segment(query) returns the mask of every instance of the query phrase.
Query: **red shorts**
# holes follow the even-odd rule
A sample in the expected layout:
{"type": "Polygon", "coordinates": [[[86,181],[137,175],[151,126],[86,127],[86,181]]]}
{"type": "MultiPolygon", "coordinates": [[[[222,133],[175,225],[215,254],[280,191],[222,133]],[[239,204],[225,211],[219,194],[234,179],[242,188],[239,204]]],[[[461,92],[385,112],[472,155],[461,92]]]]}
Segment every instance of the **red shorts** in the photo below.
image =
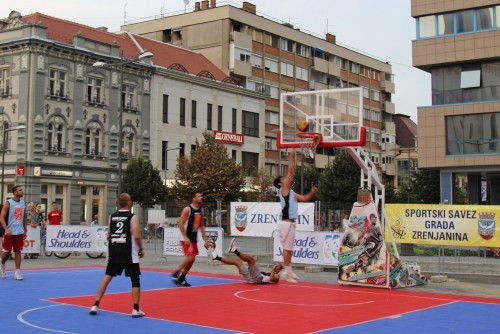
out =
{"type": "Polygon", "coordinates": [[[181,245],[183,249],[184,255],[188,256],[189,255],[195,255],[195,256],[199,254],[199,252],[197,244],[192,242],[188,245],[183,241],[181,241],[181,245]]]}
{"type": "Polygon", "coordinates": [[[13,235],[15,236],[9,235],[4,235],[2,247],[2,250],[6,252],[11,252],[13,248],[14,252],[16,252],[20,251],[23,249],[24,241],[24,236],[25,235],[22,234],[18,235],[13,235]]]}

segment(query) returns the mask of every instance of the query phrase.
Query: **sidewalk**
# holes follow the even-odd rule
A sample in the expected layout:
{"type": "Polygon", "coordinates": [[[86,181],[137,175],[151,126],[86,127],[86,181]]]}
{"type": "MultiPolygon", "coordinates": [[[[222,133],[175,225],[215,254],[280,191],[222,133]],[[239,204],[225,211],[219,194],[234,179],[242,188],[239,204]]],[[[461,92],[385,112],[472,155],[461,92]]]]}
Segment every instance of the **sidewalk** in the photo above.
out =
{"type": "MultiPolygon", "coordinates": [[[[484,297],[496,298],[500,298],[500,285],[496,284],[470,283],[454,279],[450,279],[444,283],[435,283],[429,282],[428,286],[419,286],[406,289],[406,291],[413,291],[484,297]]],[[[92,259],[83,254],[78,255],[72,255],[66,259],[59,259],[54,256],[48,257],[40,257],[37,259],[23,259],[21,269],[72,267],[79,266],[94,266],[96,265],[105,266],[107,261],[103,258],[97,259],[92,259]]],[[[184,258],[179,256],[161,256],[161,247],[152,243],[145,243],[145,256],[141,261],[141,268],[156,268],[170,270],[175,270],[184,258]]],[[[204,257],[198,257],[192,269],[192,273],[233,274],[238,276],[237,269],[233,266],[224,265],[217,262],[211,263],[204,257]]],[[[303,266],[297,266],[295,270],[302,282],[310,282],[337,285],[337,272],[332,270],[315,273],[304,272],[303,266]]],[[[14,269],[14,262],[9,260],[6,264],[7,272],[14,269]]],[[[260,264],[262,270],[267,270],[272,264],[263,262],[260,264]]],[[[405,258],[405,261],[413,262],[409,259],[405,258]]],[[[165,277],[166,281],[171,278],[165,277]]]]}

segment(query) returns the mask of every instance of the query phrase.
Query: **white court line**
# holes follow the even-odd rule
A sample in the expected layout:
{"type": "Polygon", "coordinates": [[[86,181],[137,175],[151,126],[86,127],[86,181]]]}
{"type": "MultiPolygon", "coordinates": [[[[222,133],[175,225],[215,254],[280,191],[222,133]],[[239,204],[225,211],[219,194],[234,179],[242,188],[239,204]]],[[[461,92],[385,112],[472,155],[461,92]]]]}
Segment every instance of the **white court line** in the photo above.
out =
{"type": "Polygon", "coordinates": [[[292,303],[276,301],[268,301],[249,298],[241,296],[241,294],[248,292],[260,291],[262,289],[254,289],[252,290],[244,290],[234,293],[234,296],[241,299],[262,303],[277,304],[293,305],[298,306],[321,307],[325,307],[326,306],[330,307],[349,306],[354,306],[367,304],[375,302],[373,301],[368,301],[356,303],[331,304],[320,304],[316,305],[308,304],[296,303],[292,303]]]}
{"type": "Polygon", "coordinates": [[[23,316],[33,311],[36,311],[52,307],[63,306],[61,305],[51,305],[49,306],[45,306],[37,308],[29,309],[25,311],[20,313],[17,315],[17,319],[22,323],[30,327],[46,331],[58,333],[73,334],[78,334],[76,333],[58,330],[37,326],[23,319],[23,316]]]}
{"type": "MultiPolygon", "coordinates": [[[[391,316],[389,316],[376,318],[371,320],[361,321],[359,322],[341,326],[334,327],[322,329],[320,331],[312,332],[311,333],[311,334],[320,333],[328,330],[344,328],[351,327],[358,325],[365,324],[372,322],[377,321],[384,319],[388,319],[393,320],[395,319],[395,315],[391,316]]],[[[413,313],[418,312],[424,310],[429,310],[431,309],[449,305],[456,303],[460,302],[459,301],[455,301],[449,303],[428,307],[417,309],[410,311],[396,314],[401,317],[404,315],[413,313]]]]}

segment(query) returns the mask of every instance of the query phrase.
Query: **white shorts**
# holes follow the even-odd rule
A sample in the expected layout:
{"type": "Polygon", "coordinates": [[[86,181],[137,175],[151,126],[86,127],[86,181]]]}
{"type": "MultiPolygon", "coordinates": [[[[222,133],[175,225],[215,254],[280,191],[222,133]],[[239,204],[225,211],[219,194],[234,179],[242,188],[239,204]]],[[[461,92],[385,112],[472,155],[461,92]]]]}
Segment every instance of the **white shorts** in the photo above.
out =
{"type": "Polygon", "coordinates": [[[296,223],[294,222],[284,221],[280,221],[278,225],[278,229],[281,243],[284,250],[286,250],[293,251],[295,235],[296,227],[296,223]]]}

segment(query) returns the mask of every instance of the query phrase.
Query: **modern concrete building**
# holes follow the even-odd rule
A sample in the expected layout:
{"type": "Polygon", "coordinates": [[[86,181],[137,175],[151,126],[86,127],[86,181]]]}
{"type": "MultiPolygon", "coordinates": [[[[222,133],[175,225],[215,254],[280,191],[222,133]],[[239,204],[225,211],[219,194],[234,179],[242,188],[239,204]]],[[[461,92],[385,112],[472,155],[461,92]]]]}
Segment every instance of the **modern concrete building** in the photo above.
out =
{"type": "Polygon", "coordinates": [[[441,196],[442,202],[454,203],[456,175],[467,177],[467,193],[470,204],[500,204],[500,70],[500,1],[472,0],[412,0],[411,15],[416,19],[417,35],[413,43],[413,66],[430,73],[432,80],[432,106],[418,107],[419,156],[418,161],[419,168],[432,168],[439,169],[441,173],[441,196]]]}
{"type": "MultiPolygon", "coordinates": [[[[392,80],[392,69],[390,64],[337,44],[335,36],[331,34],[320,37],[303,31],[288,23],[280,23],[257,12],[256,6],[244,1],[241,9],[229,4],[216,6],[216,0],[196,2],[194,11],[123,25],[122,30],[168,43],[202,53],[241,86],[251,90],[267,93],[265,108],[265,133],[262,137],[265,145],[265,164],[267,172],[274,175],[284,173],[284,166],[281,162],[287,153],[276,148],[276,132],[279,122],[279,100],[281,92],[312,90],[321,90],[335,88],[364,87],[364,123],[368,131],[368,142],[366,148],[386,182],[393,183],[396,172],[395,153],[395,127],[392,117],[396,110],[391,98],[396,89],[392,80]]],[[[320,150],[316,156],[316,165],[321,168],[327,164],[331,151],[320,150]]]]}

